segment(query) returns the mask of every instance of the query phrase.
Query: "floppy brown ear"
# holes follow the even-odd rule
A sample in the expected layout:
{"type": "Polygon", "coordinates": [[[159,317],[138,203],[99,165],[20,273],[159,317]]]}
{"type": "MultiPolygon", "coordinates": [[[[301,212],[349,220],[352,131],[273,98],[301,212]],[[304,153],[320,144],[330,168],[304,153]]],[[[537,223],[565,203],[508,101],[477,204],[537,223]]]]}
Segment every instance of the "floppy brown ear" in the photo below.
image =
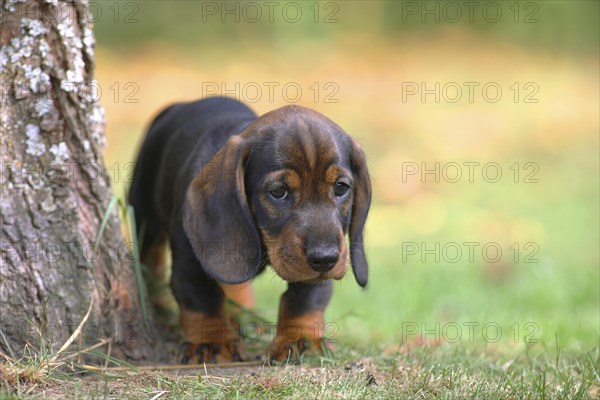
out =
{"type": "Polygon", "coordinates": [[[364,153],[358,144],[352,139],[351,163],[351,167],[354,177],[354,196],[352,208],[352,216],[349,229],[350,251],[351,262],[355,278],[358,284],[362,287],[366,286],[368,279],[368,264],[366,258],[364,247],[364,227],[370,206],[371,198],[371,185],[366,163],[366,159],[364,153]]]}
{"type": "Polygon", "coordinates": [[[188,188],[183,208],[183,225],[196,256],[207,273],[213,278],[226,284],[238,284],[247,281],[255,276],[261,268],[262,250],[259,233],[250,211],[245,193],[244,174],[244,164],[249,152],[250,140],[237,135],[231,137],[226,144],[192,181],[188,188]]]}

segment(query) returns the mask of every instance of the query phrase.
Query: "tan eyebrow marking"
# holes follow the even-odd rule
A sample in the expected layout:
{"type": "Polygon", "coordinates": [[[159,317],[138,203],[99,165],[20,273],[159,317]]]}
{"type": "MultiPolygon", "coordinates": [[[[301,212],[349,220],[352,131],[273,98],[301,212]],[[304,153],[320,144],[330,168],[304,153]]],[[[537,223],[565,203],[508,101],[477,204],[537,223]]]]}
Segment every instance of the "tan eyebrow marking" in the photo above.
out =
{"type": "Polygon", "coordinates": [[[283,180],[287,186],[291,189],[295,189],[296,190],[300,188],[302,184],[301,179],[297,172],[291,169],[283,169],[270,173],[268,177],[268,181],[272,181],[283,180]]]}
{"type": "Polygon", "coordinates": [[[328,183],[333,184],[342,176],[350,177],[353,175],[346,169],[337,164],[331,164],[327,169],[325,173],[325,181],[328,183]]]}

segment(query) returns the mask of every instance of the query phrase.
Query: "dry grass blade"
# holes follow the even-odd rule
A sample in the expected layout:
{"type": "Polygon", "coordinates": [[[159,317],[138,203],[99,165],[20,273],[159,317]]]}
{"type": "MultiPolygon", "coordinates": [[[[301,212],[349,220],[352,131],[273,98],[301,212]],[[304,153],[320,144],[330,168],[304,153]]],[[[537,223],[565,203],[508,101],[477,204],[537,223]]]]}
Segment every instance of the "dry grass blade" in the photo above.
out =
{"type": "Polygon", "coordinates": [[[0,357],[1,357],[10,362],[15,362],[15,360],[2,352],[1,350],[0,352],[0,357]]]}
{"type": "Polygon", "coordinates": [[[126,367],[123,366],[119,367],[103,367],[92,365],[81,365],[82,368],[92,371],[103,372],[137,371],[136,370],[144,371],[161,370],[173,370],[196,369],[221,368],[242,367],[257,366],[261,366],[265,363],[261,361],[250,361],[246,362],[235,362],[215,364],[190,364],[168,365],[150,365],[126,367]]]}
{"type": "Polygon", "coordinates": [[[54,362],[62,352],[68,348],[81,333],[82,330],[85,323],[90,316],[94,301],[93,296],[85,316],[84,317],[77,328],[75,330],[63,345],[57,352],[50,360],[50,362],[54,362]]]}
{"type": "Polygon", "coordinates": [[[169,393],[166,391],[162,391],[158,393],[149,400],[156,400],[161,397],[165,394],[169,393]]]}
{"type": "Polygon", "coordinates": [[[69,355],[67,355],[61,358],[61,361],[67,360],[67,359],[75,357],[83,353],[87,353],[97,348],[110,343],[112,341],[109,339],[103,339],[102,341],[85,349],[81,350],[69,355]]]}

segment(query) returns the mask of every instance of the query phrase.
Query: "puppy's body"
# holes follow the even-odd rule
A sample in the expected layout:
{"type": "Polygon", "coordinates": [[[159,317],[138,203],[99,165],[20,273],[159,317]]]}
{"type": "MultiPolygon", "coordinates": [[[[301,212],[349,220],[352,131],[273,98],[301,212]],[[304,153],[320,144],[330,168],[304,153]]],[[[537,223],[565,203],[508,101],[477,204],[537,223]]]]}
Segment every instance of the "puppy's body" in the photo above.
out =
{"type": "Polygon", "coordinates": [[[332,293],[331,279],[342,279],[351,257],[355,276],[361,287],[367,283],[367,266],[363,248],[362,233],[370,202],[370,185],[364,157],[358,145],[334,123],[316,112],[297,106],[284,107],[258,118],[249,108],[231,99],[213,98],[190,103],[173,105],[162,112],[153,122],[141,148],[129,196],[136,213],[136,223],[142,239],[142,261],[156,268],[161,262],[158,255],[168,239],[173,257],[171,287],[180,306],[182,330],[188,343],[184,360],[215,361],[239,359],[239,339],[230,333],[234,328],[224,309],[225,292],[231,294],[231,284],[246,283],[270,264],[281,277],[289,282],[288,290],[281,299],[277,334],[269,349],[271,358],[282,359],[308,339],[308,343],[317,346],[321,343],[324,328],[323,315],[332,293]],[[345,233],[350,235],[350,248],[346,246],[345,233]]]}
{"type": "Polygon", "coordinates": [[[224,145],[230,136],[240,133],[250,123],[258,117],[245,105],[227,98],[210,98],[190,103],[181,103],[175,104],[162,111],[154,120],[145,138],[139,153],[130,190],[129,202],[134,206],[137,222],[145,222],[146,232],[143,248],[148,248],[156,238],[155,230],[168,231],[170,220],[177,208],[181,207],[185,192],[191,181],[224,145]]]}

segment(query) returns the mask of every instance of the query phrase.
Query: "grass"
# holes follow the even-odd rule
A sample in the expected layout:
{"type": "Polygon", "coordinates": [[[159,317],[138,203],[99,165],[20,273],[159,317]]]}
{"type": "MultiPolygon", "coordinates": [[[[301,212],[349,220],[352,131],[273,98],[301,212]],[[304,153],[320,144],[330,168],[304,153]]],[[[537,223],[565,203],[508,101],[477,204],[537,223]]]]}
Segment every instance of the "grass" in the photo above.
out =
{"type": "MultiPolygon", "coordinates": [[[[242,363],[237,366],[206,365],[195,368],[156,365],[140,368],[97,351],[105,342],[83,349],[72,346],[85,323],[85,317],[77,330],[58,351],[53,351],[40,334],[39,347],[28,347],[19,360],[0,353],[0,399],[109,398],[150,399],[168,398],[271,399],[287,398],[366,399],[406,398],[435,399],[505,399],[540,398],[598,399],[600,395],[600,346],[577,350],[565,349],[557,334],[551,347],[538,340],[522,341],[518,350],[506,346],[506,338],[491,342],[477,338],[472,342],[462,338],[455,342],[436,336],[435,330],[419,331],[389,345],[383,340],[366,342],[353,340],[340,329],[327,330],[332,347],[324,356],[307,355],[298,363],[284,363],[275,367],[257,363],[242,363]],[[104,360],[103,365],[91,366],[82,361],[86,355],[94,355],[96,360],[104,360]]],[[[268,324],[270,320],[251,310],[244,310],[232,302],[230,306],[240,323],[268,324]]],[[[257,340],[246,340],[245,347],[263,353],[268,341],[264,334],[257,340]]],[[[356,325],[356,329],[347,329],[360,338],[362,329],[356,325]]],[[[354,322],[365,319],[354,315],[354,322]]]]}
{"type": "Polygon", "coordinates": [[[43,364],[38,358],[20,359],[20,366],[0,363],[0,398],[117,398],[140,399],[177,398],[266,399],[289,398],[366,399],[379,398],[466,399],[470,398],[503,399],[537,398],[542,399],[566,398],[573,399],[599,398],[600,353],[597,349],[575,355],[552,351],[533,356],[528,350],[511,359],[462,346],[416,347],[405,346],[391,349],[372,348],[354,349],[342,345],[332,358],[307,357],[302,365],[285,365],[276,367],[212,368],[175,371],[152,371],[94,374],[83,377],[76,371],[64,372],[66,365],[32,375],[15,377],[18,369],[24,366],[35,369],[43,364]]]}

